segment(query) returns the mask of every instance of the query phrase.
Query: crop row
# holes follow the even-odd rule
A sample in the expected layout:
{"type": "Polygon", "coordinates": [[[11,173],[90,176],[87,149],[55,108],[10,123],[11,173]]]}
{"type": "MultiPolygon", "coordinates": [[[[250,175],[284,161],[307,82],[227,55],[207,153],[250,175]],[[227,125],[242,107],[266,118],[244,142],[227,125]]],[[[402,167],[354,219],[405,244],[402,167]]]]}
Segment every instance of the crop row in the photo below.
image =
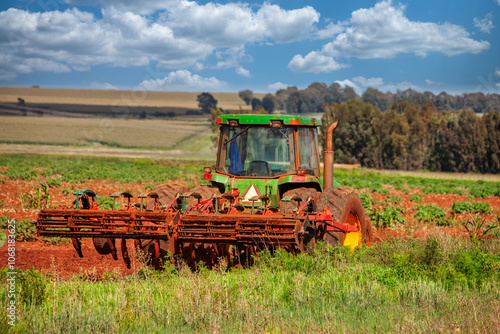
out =
{"type": "MultiPolygon", "coordinates": [[[[25,180],[36,180],[41,178],[55,178],[55,174],[63,181],[74,183],[80,183],[86,180],[106,179],[124,182],[164,182],[171,179],[186,178],[199,178],[203,166],[211,165],[211,162],[192,162],[140,160],[129,160],[110,158],[57,157],[12,155],[0,155],[0,167],[5,167],[0,172],[11,179],[18,178],[25,180]]],[[[469,180],[441,180],[400,176],[385,176],[377,174],[361,174],[356,172],[336,170],[335,179],[344,186],[359,189],[365,189],[387,195],[389,191],[383,185],[389,186],[408,194],[410,189],[420,188],[423,195],[431,193],[440,194],[467,194],[474,198],[485,198],[493,196],[500,196],[500,182],[496,182],[469,180]]]]}

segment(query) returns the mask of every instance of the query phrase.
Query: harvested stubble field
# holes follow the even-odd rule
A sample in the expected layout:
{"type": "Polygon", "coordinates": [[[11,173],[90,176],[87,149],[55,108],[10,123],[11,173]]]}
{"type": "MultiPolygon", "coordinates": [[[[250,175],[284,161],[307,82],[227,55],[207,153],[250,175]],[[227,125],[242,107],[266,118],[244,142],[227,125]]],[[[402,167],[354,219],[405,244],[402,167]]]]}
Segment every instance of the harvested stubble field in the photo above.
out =
{"type": "MultiPolygon", "coordinates": [[[[355,333],[378,332],[500,332],[500,245],[498,228],[484,238],[468,234],[462,224],[469,222],[486,226],[500,223],[500,187],[498,181],[442,180],[401,176],[389,176],[362,170],[336,171],[336,178],[340,183],[358,189],[376,229],[374,245],[353,251],[321,245],[312,253],[294,256],[279,252],[273,256],[260,254],[254,267],[227,269],[223,260],[217,269],[209,271],[201,265],[196,273],[184,268],[166,267],[164,271],[155,272],[144,267],[135,259],[129,271],[122,262],[97,254],[88,238],[83,245],[84,258],[80,259],[67,241],[54,238],[41,240],[34,235],[30,224],[40,207],[66,205],[73,200],[72,188],[93,189],[101,196],[102,204],[112,192],[128,190],[137,195],[159,183],[174,179],[193,186],[199,183],[199,172],[208,162],[182,162],[166,161],[0,155],[0,214],[2,225],[9,219],[16,219],[19,234],[24,240],[17,243],[16,265],[19,269],[17,332],[86,332],[90,333],[151,332],[259,332],[282,333],[310,332],[317,333],[346,332],[355,333]],[[46,194],[41,184],[50,185],[46,194]]],[[[4,266],[8,257],[4,246],[0,251],[0,263],[4,266]]],[[[0,303],[5,306],[8,301],[5,291],[0,289],[0,303]]],[[[5,282],[7,268],[0,271],[0,282],[5,282]]],[[[2,327],[3,332],[13,328],[2,327]]],[[[3,327],[6,322],[1,314],[3,327]]]]}
{"type": "MultiPolygon", "coordinates": [[[[198,103],[196,99],[201,92],[176,92],[142,91],[106,90],[63,89],[45,88],[0,87],[0,103],[17,103],[19,98],[23,98],[27,104],[74,104],[89,105],[155,107],[174,107],[190,109],[198,109],[198,103]]],[[[218,102],[218,106],[224,109],[231,109],[236,110],[240,107],[247,108],[243,100],[239,98],[238,93],[211,93],[218,102]]],[[[261,99],[265,94],[255,94],[256,97],[261,99]]]]}
{"type": "Polygon", "coordinates": [[[211,139],[210,122],[204,116],[187,120],[150,120],[95,118],[37,117],[20,117],[2,116],[0,120],[0,149],[4,152],[41,152],[67,154],[101,155],[101,154],[121,156],[167,158],[211,159],[216,155],[211,139]]]}

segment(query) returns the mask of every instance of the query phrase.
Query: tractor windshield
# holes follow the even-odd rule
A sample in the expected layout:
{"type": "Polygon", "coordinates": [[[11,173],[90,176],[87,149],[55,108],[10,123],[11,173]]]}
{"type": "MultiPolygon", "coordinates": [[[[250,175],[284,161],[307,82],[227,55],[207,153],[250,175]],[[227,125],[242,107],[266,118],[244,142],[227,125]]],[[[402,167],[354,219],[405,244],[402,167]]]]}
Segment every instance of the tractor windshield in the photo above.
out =
{"type": "Polygon", "coordinates": [[[312,174],[316,174],[317,158],[317,142],[316,129],[304,128],[275,128],[250,126],[252,127],[235,127],[223,126],[221,130],[221,144],[217,169],[222,172],[238,176],[261,177],[270,177],[297,172],[297,159],[294,138],[298,138],[300,154],[300,167],[305,169],[312,174]]]}

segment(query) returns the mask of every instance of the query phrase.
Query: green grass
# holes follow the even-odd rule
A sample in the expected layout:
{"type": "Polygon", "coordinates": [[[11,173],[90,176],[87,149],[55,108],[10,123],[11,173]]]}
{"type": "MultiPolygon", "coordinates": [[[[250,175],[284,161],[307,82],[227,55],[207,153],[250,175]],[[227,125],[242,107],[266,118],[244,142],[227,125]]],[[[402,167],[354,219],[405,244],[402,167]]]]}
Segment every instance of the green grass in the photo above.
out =
{"type": "MultiPolygon", "coordinates": [[[[429,239],[389,240],[373,247],[360,249],[353,252],[347,249],[320,246],[311,254],[294,256],[284,252],[277,252],[274,257],[262,253],[256,260],[256,265],[248,269],[217,270],[208,271],[202,267],[194,273],[184,268],[177,270],[171,266],[159,273],[144,269],[131,276],[120,278],[114,273],[108,273],[96,281],[89,275],[60,280],[54,272],[45,277],[32,270],[19,273],[17,328],[18,332],[121,333],[125,332],[144,333],[206,333],[210,332],[247,333],[349,332],[353,333],[450,332],[458,328],[463,332],[495,332],[500,330],[498,319],[500,315],[500,245],[498,239],[473,243],[467,240],[434,237],[429,239]]],[[[4,308],[8,301],[4,290],[0,290],[0,303],[4,308]]],[[[5,282],[6,269],[0,272],[0,281],[5,282]]],[[[7,323],[2,319],[3,332],[7,323]]]]}

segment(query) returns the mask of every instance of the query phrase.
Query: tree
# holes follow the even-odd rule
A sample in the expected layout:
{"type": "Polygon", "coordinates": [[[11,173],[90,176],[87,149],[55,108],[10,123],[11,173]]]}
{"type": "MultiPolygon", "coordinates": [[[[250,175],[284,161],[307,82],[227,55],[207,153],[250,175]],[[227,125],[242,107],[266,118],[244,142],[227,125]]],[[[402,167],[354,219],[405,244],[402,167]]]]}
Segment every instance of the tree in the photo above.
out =
{"type": "Polygon", "coordinates": [[[339,126],[333,133],[333,145],[335,152],[335,161],[337,162],[353,164],[357,163],[368,167],[372,165],[374,151],[372,146],[373,144],[373,130],[372,121],[380,114],[380,110],[372,105],[358,100],[350,100],[341,104],[334,103],[330,105],[325,105],[325,111],[322,117],[321,134],[321,140],[323,147],[326,147],[326,131],[329,125],[335,121],[339,121],[339,126]]]}
{"type": "Polygon", "coordinates": [[[266,94],[262,100],[262,107],[269,113],[273,113],[277,106],[278,106],[278,102],[276,98],[273,94],[266,94]]]}
{"type": "Polygon", "coordinates": [[[252,110],[256,110],[261,108],[262,107],[262,103],[260,99],[256,98],[253,98],[251,102],[252,110]]]}
{"type": "Polygon", "coordinates": [[[210,113],[211,109],[216,109],[217,107],[217,100],[209,93],[204,92],[197,96],[198,106],[204,114],[205,113],[210,113]]]}
{"type": "Polygon", "coordinates": [[[254,93],[250,90],[247,89],[247,90],[240,91],[238,94],[241,99],[247,104],[245,105],[250,105],[251,102],[254,96],[254,93]]]}
{"type": "Polygon", "coordinates": [[[392,95],[389,93],[383,93],[378,90],[374,88],[368,87],[362,96],[362,100],[367,103],[369,103],[373,105],[383,111],[387,110],[391,107],[392,101],[392,95]]]}

